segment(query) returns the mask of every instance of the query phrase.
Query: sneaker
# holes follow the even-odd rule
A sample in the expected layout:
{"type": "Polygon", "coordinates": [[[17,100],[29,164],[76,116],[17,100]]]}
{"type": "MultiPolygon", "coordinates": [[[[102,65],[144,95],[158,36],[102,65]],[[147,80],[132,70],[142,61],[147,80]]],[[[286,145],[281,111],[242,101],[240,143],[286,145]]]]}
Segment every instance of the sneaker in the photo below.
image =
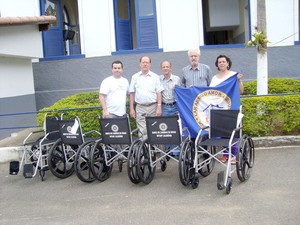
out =
{"type": "Polygon", "coordinates": [[[220,160],[222,163],[226,163],[228,160],[228,156],[227,155],[223,155],[220,159],[220,160]]]}

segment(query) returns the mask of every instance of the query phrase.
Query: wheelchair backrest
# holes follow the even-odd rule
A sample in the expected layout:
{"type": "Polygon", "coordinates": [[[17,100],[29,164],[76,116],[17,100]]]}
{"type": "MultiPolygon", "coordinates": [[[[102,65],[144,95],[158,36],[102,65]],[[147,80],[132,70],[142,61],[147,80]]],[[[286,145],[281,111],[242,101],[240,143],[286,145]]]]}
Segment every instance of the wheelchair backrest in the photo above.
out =
{"type": "Polygon", "coordinates": [[[146,123],[148,140],[150,144],[166,144],[179,145],[181,142],[181,137],[179,125],[179,117],[180,116],[176,115],[175,116],[153,117],[146,117],[146,123]]]}
{"type": "MultiPolygon", "coordinates": [[[[230,138],[231,135],[234,129],[237,128],[237,120],[239,112],[239,110],[227,110],[211,109],[210,112],[210,135],[211,139],[213,137],[230,138]]],[[[239,137],[239,132],[237,132],[235,136],[235,137],[239,137]]]]}
{"type": "Polygon", "coordinates": [[[63,143],[65,144],[72,145],[81,145],[84,141],[80,124],[79,120],[76,118],[77,119],[67,120],[60,120],[59,123],[60,138],[61,138],[63,143]]]}
{"type": "Polygon", "coordinates": [[[116,144],[129,145],[132,143],[132,139],[130,126],[129,119],[128,117],[121,117],[119,118],[99,118],[102,141],[105,144],[116,144]]]}
{"type": "Polygon", "coordinates": [[[47,137],[48,140],[58,140],[56,139],[60,138],[59,130],[59,126],[58,121],[59,121],[57,117],[45,117],[44,122],[45,135],[48,134],[47,137]]]}

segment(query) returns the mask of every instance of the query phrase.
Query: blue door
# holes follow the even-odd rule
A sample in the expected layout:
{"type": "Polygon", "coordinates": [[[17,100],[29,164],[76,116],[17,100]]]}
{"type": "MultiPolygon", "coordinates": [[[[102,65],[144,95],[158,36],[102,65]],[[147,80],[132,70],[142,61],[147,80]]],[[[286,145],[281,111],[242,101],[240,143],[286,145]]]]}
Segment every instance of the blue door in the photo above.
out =
{"type": "Polygon", "coordinates": [[[117,51],[123,50],[144,49],[157,49],[158,47],[157,27],[156,14],[155,0],[114,0],[115,29],[116,33],[116,45],[117,51]]]}
{"type": "Polygon", "coordinates": [[[139,49],[152,48],[158,48],[157,26],[156,15],[156,11],[155,0],[135,0],[136,17],[137,37],[137,44],[139,49]]]}
{"type": "Polygon", "coordinates": [[[114,9],[115,19],[116,39],[116,44],[117,50],[128,50],[133,49],[132,31],[131,22],[131,13],[130,0],[114,0],[114,9]]]}
{"type": "Polygon", "coordinates": [[[50,30],[43,32],[42,37],[43,35],[44,53],[44,57],[60,56],[64,55],[64,48],[62,28],[61,11],[60,4],[60,0],[41,0],[40,2],[42,15],[52,15],[56,17],[57,19],[56,23],[52,25],[50,30]]]}

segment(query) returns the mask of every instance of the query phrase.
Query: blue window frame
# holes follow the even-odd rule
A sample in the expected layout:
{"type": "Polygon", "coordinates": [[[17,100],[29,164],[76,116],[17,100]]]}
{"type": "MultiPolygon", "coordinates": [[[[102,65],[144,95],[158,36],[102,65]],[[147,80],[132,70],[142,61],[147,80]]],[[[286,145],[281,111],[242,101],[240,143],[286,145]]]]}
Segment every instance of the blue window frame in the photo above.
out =
{"type": "Polygon", "coordinates": [[[158,49],[157,19],[156,18],[156,0],[114,0],[115,29],[116,33],[116,48],[118,52],[124,52],[133,50],[136,51],[140,51],[153,49],[153,51],[157,51],[158,49]]]}

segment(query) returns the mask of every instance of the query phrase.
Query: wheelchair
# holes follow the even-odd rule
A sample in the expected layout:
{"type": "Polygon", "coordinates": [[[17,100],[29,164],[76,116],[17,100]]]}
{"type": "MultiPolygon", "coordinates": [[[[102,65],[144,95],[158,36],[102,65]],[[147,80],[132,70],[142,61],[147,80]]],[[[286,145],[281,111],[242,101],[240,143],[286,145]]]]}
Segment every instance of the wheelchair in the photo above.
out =
{"type": "MultiPolygon", "coordinates": [[[[82,129],[80,124],[80,120],[77,116],[75,119],[70,119],[66,120],[62,119],[58,121],[60,138],[54,143],[49,152],[48,161],[49,169],[52,173],[55,176],[62,179],[70,176],[74,173],[75,169],[75,162],[78,161],[78,157],[83,157],[83,155],[76,155],[80,148],[80,151],[82,153],[92,145],[95,140],[94,138],[85,138],[86,135],[95,132],[99,133],[93,130],[83,134],[82,129]]],[[[84,177],[82,174],[86,169],[83,164],[79,164],[83,167],[77,167],[77,172],[84,177]]]]}
{"type": "Polygon", "coordinates": [[[179,160],[172,155],[180,146],[185,145],[190,138],[190,135],[186,129],[188,135],[182,135],[183,130],[181,128],[180,116],[176,115],[174,116],[157,117],[147,116],[145,117],[146,121],[147,134],[147,138],[133,143],[131,149],[129,156],[128,167],[129,171],[128,171],[130,180],[134,183],[137,184],[141,182],[145,184],[149,184],[153,179],[155,175],[156,169],[156,165],[160,162],[162,171],[165,171],[167,167],[167,161],[171,159],[177,162],[179,160]],[[171,146],[166,149],[165,146],[171,146]]]}
{"type": "Polygon", "coordinates": [[[122,172],[123,168],[123,164],[127,161],[130,148],[133,142],[132,141],[133,139],[132,134],[138,131],[137,129],[131,131],[129,120],[128,116],[117,118],[99,118],[101,138],[95,142],[93,147],[90,152],[91,162],[91,170],[94,177],[98,180],[102,182],[108,179],[111,175],[113,167],[114,162],[118,163],[119,172],[122,172]]]}
{"type": "Polygon", "coordinates": [[[48,164],[48,156],[50,147],[52,146],[59,137],[59,131],[58,123],[59,119],[56,117],[50,117],[45,114],[44,119],[43,129],[38,131],[33,131],[24,139],[23,144],[23,152],[21,162],[15,161],[10,162],[10,174],[14,175],[18,174],[19,170],[23,167],[23,176],[26,178],[31,178],[35,177],[38,172],[43,182],[44,178],[45,172],[49,169],[48,164]]]}
{"type": "Polygon", "coordinates": [[[211,174],[215,166],[215,162],[218,162],[225,167],[225,172],[224,170],[218,173],[217,180],[217,188],[221,190],[225,189],[227,194],[229,194],[232,188],[232,175],[235,171],[239,180],[243,182],[249,179],[253,170],[255,153],[252,139],[247,135],[242,133],[242,119],[243,115],[240,110],[230,110],[210,109],[210,125],[201,129],[198,134],[194,142],[191,140],[183,147],[179,159],[179,171],[181,183],[185,186],[191,184],[192,188],[197,188],[199,184],[199,174],[205,177],[211,174]],[[223,154],[228,155],[228,161],[225,163],[219,159],[223,154]],[[236,162],[234,167],[232,162],[236,162]],[[234,154],[233,150],[238,151],[234,154]]]}

